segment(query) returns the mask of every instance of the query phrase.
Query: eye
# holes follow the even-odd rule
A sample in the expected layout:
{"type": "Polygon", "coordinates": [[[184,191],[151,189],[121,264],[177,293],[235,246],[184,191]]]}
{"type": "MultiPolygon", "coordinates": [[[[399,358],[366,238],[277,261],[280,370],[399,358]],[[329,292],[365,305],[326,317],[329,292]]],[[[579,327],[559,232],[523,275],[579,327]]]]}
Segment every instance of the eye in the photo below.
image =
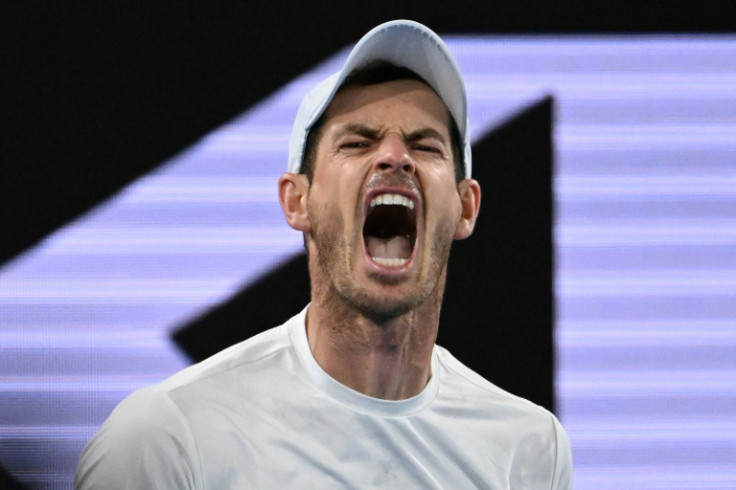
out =
{"type": "Polygon", "coordinates": [[[440,149],[436,147],[428,145],[420,144],[414,145],[414,149],[421,152],[426,152],[430,153],[441,154],[442,153],[440,149]]]}
{"type": "Polygon", "coordinates": [[[371,145],[368,141],[362,140],[357,140],[353,141],[347,141],[340,144],[340,148],[347,149],[360,149],[367,148],[371,145]]]}

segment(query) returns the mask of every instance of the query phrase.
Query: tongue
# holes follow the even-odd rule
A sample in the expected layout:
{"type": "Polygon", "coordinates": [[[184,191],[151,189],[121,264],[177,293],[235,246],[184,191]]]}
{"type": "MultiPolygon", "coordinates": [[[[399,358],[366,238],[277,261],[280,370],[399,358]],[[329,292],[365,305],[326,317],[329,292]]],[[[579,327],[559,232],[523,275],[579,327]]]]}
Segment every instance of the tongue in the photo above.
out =
{"type": "Polygon", "coordinates": [[[373,236],[365,236],[366,246],[371,257],[378,258],[384,258],[407,259],[411,254],[411,244],[409,239],[404,236],[395,236],[387,238],[381,238],[373,236]]]}

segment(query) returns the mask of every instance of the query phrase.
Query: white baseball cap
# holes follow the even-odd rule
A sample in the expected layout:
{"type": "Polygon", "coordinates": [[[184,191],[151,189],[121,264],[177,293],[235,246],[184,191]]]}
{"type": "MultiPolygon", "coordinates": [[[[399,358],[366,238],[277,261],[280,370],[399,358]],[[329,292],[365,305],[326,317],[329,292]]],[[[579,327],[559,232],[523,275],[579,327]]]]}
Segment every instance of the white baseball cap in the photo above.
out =
{"type": "Polygon", "coordinates": [[[288,171],[297,173],[300,169],[309,132],[326,109],[349,74],[376,61],[382,60],[394,65],[407,68],[418,75],[435,90],[448,109],[458,128],[464,157],[465,177],[471,177],[471,148],[468,135],[467,104],[464,83],[456,62],[446,45],[437,34],[425,26],[416,22],[407,20],[396,20],[379,25],[367,33],[353,48],[340,71],[325,79],[306,94],[298,110],[292,131],[289,149],[288,171]]]}

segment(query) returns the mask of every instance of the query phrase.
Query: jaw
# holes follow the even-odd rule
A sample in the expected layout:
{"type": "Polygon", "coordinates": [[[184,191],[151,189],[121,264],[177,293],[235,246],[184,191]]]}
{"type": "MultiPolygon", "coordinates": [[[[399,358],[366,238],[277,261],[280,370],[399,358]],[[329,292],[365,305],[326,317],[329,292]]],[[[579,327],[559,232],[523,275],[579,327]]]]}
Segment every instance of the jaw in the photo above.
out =
{"type": "Polygon", "coordinates": [[[431,245],[425,242],[423,222],[418,224],[411,256],[402,266],[387,266],[372,260],[361,234],[354,240],[334,234],[318,233],[318,237],[313,236],[308,242],[311,257],[309,261],[312,295],[312,301],[333,312],[342,311],[345,317],[356,315],[369,319],[376,324],[385,324],[413,311],[439,312],[444,286],[444,269],[446,262],[441,255],[435,255],[431,245]],[[335,253],[340,249],[345,253],[335,253]]]}
{"type": "Polygon", "coordinates": [[[410,257],[405,264],[397,267],[387,267],[375,264],[364,246],[364,270],[368,271],[366,279],[367,291],[372,291],[376,298],[383,298],[387,308],[389,304],[403,308],[405,312],[421,307],[439,311],[444,291],[448,261],[453,240],[452,232],[455,228],[455,222],[450,218],[442,219],[429,228],[424,219],[424,214],[420,212],[421,219],[417,219],[416,230],[410,257]]]}
{"type": "Polygon", "coordinates": [[[378,191],[373,188],[367,191],[362,200],[363,204],[352,217],[346,217],[336,207],[326,206],[331,212],[322,212],[322,219],[314,223],[307,242],[310,253],[309,267],[312,280],[312,298],[314,302],[327,305],[333,309],[340,307],[380,323],[396,318],[418,308],[433,310],[439,306],[443,290],[441,282],[452,238],[436,240],[440,237],[451,237],[451,220],[443,220],[430,229],[426,229],[424,204],[419,194],[406,187],[381,187],[378,191]],[[400,194],[413,203],[415,208],[411,212],[410,229],[401,229],[401,223],[391,225],[390,220],[401,221],[400,211],[394,203],[379,206],[376,214],[369,213],[371,203],[379,194],[400,194]],[[400,253],[409,257],[387,257],[405,259],[398,265],[374,259],[381,251],[388,255],[400,253]],[[409,235],[408,244],[395,236],[409,235]],[[388,231],[377,230],[384,224],[388,231]]]}
{"type": "Polygon", "coordinates": [[[358,294],[352,297],[359,300],[352,303],[360,311],[362,315],[377,324],[384,324],[412,312],[418,313],[424,319],[429,312],[439,313],[444,290],[446,270],[446,261],[441,266],[439,262],[422,265],[424,253],[418,250],[420,239],[416,245],[411,260],[401,267],[389,267],[372,264],[366,254],[364,261],[367,271],[362,281],[358,277],[355,283],[358,294]]]}

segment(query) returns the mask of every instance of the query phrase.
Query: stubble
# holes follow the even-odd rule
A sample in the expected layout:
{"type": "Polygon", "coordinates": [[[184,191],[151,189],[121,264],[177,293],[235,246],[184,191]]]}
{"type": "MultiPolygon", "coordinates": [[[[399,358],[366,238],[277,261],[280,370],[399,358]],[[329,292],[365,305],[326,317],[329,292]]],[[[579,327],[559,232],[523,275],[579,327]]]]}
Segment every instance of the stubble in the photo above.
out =
{"type": "MultiPolygon", "coordinates": [[[[324,205],[320,210],[310,210],[310,216],[320,216],[321,220],[313,220],[311,238],[314,243],[316,251],[315,257],[309,257],[310,271],[319,274],[320,278],[312,283],[312,299],[330,305],[331,309],[341,311],[341,316],[348,318],[358,314],[380,325],[406,314],[430,302],[439,311],[444,291],[446,269],[456,223],[449,218],[439,223],[433,232],[427,233],[430,237],[429,256],[424,259],[429,261],[427,269],[423,270],[416,287],[411,292],[400,297],[393,295],[388,291],[384,294],[371,292],[366,288],[359,287],[354,281],[353,260],[355,254],[362,246],[354,240],[362,240],[362,233],[353,233],[356,237],[348,239],[344,229],[344,220],[338,209],[329,209],[324,205]]],[[[389,290],[390,279],[385,282],[389,290]]]]}

